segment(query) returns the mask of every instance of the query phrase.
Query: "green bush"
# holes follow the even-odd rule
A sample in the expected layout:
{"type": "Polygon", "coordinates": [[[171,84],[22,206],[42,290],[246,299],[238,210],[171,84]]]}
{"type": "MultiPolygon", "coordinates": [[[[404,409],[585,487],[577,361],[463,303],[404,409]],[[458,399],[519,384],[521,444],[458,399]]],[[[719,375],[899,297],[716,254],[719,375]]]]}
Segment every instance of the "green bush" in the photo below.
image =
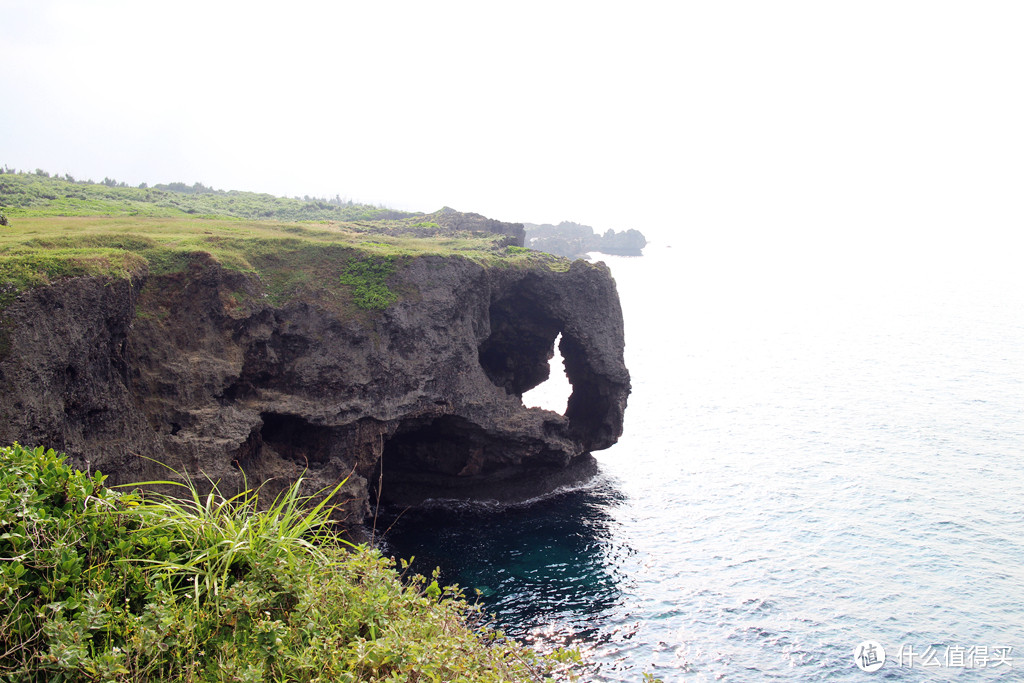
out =
{"type": "Polygon", "coordinates": [[[0,679],[11,683],[109,681],[537,681],[550,674],[557,663],[573,660],[570,654],[541,657],[484,626],[479,609],[464,602],[458,590],[418,576],[403,582],[393,563],[367,547],[341,545],[331,536],[329,496],[319,495],[320,504],[299,496],[296,483],[265,509],[258,509],[258,492],[248,491],[227,499],[215,487],[207,496],[186,484],[183,499],[151,494],[119,493],[103,486],[103,474],[88,475],[70,468],[62,455],[39,448],[32,450],[16,445],[0,448],[0,679]]]}
{"type": "Polygon", "coordinates": [[[370,310],[376,309],[380,310],[385,309],[398,299],[398,295],[388,288],[386,281],[394,272],[396,267],[394,256],[370,256],[364,258],[351,260],[346,266],[344,272],[340,277],[341,283],[352,287],[352,294],[355,304],[360,308],[370,310]]]}

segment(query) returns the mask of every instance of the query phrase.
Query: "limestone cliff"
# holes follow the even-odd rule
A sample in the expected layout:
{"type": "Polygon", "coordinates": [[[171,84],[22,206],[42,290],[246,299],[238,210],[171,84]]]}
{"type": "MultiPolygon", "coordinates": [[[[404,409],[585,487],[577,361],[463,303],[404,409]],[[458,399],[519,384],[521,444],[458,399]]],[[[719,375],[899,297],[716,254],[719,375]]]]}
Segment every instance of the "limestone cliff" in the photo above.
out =
{"type": "Polygon", "coordinates": [[[0,354],[0,441],[49,446],[66,452],[78,466],[103,470],[115,484],[169,476],[148,457],[230,488],[269,480],[278,489],[307,469],[311,487],[329,486],[347,476],[346,494],[351,522],[363,518],[374,499],[413,504],[431,497],[511,498],[538,494],[587,461],[586,453],[611,446],[621,434],[630,378],[623,362],[623,325],[614,282],[604,264],[572,263],[569,269],[498,267],[455,255],[416,255],[404,259],[389,281],[403,296],[383,311],[357,311],[339,306],[328,291],[308,285],[305,295],[271,304],[259,275],[226,268],[209,255],[197,253],[184,271],[152,275],[144,268],[129,278],[79,277],[24,291],[0,316],[6,347],[0,354]],[[522,406],[521,394],[544,380],[558,334],[573,390],[565,415],[522,406]]]}

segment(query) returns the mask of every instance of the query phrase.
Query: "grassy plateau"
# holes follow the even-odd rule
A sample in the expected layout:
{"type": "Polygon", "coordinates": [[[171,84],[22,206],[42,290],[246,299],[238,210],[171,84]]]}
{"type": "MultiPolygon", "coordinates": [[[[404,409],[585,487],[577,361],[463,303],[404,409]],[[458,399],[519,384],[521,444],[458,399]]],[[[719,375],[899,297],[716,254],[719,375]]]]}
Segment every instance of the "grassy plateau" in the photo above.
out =
{"type": "Polygon", "coordinates": [[[270,304],[276,304],[314,289],[347,299],[356,309],[382,309],[398,299],[398,294],[388,289],[387,280],[411,259],[428,254],[463,257],[493,267],[542,267],[565,271],[568,260],[505,244],[504,235],[444,229],[438,222],[445,209],[434,214],[401,213],[359,205],[335,205],[248,193],[207,192],[200,194],[79,183],[35,174],[5,173],[0,174],[0,207],[8,225],[0,225],[0,308],[7,306],[21,291],[65,277],[94,275],[120,279],[144,272],[155,275],[184,271],[197,256],[208,255],[224,268],[257,275],[270,304]]]}

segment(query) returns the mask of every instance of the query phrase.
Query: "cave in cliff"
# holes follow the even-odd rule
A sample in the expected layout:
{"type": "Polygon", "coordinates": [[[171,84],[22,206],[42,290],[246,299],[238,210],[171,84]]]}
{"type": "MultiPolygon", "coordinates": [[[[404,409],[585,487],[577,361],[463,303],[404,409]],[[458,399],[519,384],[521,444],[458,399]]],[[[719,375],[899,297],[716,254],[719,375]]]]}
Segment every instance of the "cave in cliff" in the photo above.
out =
{"type": "Polygon", "coordinates": [[[553,355],[549,363],[550,370],[548,379],[522,395],[522,403],[527,408],[539,408],[552,411],[562,415],[566,412],[567,402],[572,390],[572,387],[565,372],[565,363],[560,351],[561,333],[555,339],[552,350],[553,355]]]}
{"type": "Polygon", "coordinates": [[[528,281],[490,305],[491,335],[480,345],[479,352],[480,363],[488,377],[495,385],[503,388],[510,394],[520,396],[548,379],[550,370],[549,365],[555,340],[561,331],[562,322],[555,316],[545,311],[543,292],[535,291],[528,281]]]}
{"type": "Polygon", "coordinates": [[[311,424],[306,420],[298,416],[273,413],[262,413],[263,426],[260,433],[262,441],[265,445],[270,447],[284,459],[309,467],[321,466],[331,458],[332,445],[337,441],[332,429],[311,424]]]}
{"type": "Polygon", "coordinates": [[[591,474],[592,458],[577,466],[569,466],[564,451],[551,448],[539,439],[516,439],[505,433],[495,433],[459,416],[446,415],[430,419],[405,420],[391,437],[383,439],[369,487],[369,494],[374,506],[378,503],[401,506],[418,505],[431,499],[481,500],[511,502],[526,500],[591,474]]]}
{"type": "Polygon", "coordinates": [[[273,412],[262,412],[258,425],[252,429],[247,439],[237,448],[232,457],[233,464],[248,475],[263,479],[271,477],[293,477],[297,471],[315,470],[322,468],[330,462],[331,458],[341,455],[339,439],[339,429],[313,424],[302,416],[273,412]]]}
{"type": "Polygon", "coordinates": [[[584,443],[587,450],[606,447],[607,434],[619,429],[619,425],[609,431],[609,415],[621,414],[620,399],[609,385],[608,378],[597,372],[593,364],[592,349],[578,329],[566,325],[564,316],[559,313],[560,302],[551,298],[551,293],[538,285],[537,281],[526,278],[490,305],[491,333],[479,347],[479,361],[491,383],[518,397],[549,379],[556,338],[571,390],[564,413],[573,435],[584,443]]]}
{"type": "MultiPolygon", "coordinates": [[[[524,395],[541,387],[552,379],[552,367],[564,377],[564,365],[560,353],[564,322],[552,311],[546,309],[543,294],[527,282],[508,295],[492,303],[489,310],[491,334],[479,347],[480,364],[492,383],[521,398],[527,406],[524,395]],[[557,363],[551,363],[557,357],[557,363]]],[[[561,407],[555,411],[561,414],[565,412],[566,398],[571,390],[571,379],[570,387],[561,398],[561,407]]]]}
{"type": "Polygon", "coordinates": [[[460,483],[468,484],[474,476],[483,474],[486,466],[485,455],[490,445],[490,440],[482,429],[463,418],[448,415],[435,418],[404,420],[391,437],[383,440],[370,485],[372,498],[384,503],[392,502],[401,503],[413,498],[447,497],[445,493],[460,483]]]}

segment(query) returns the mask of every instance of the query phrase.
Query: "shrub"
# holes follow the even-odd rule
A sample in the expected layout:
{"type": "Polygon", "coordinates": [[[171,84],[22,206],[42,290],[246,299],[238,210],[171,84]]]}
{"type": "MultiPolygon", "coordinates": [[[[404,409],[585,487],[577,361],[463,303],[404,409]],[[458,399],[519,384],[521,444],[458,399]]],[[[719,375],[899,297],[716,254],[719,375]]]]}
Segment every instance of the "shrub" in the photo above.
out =
{"type": "Polygon", "coordinates": [[[16,444],[0,449],[0,678],[11,683],[102,681],[535,681],[550,673],[557,660],[572,659],[564,654],[542,658],[485,627],[478,609],[466,603],[456,587],[444,587],[418,576],[403,583],[392,562],[366,546],[346,546],[334,541],[329,524],[331,495],[320,495],[318,505],[298,495],[299,483],[286,490],[265,511],[259,511],[257,490],[226,498],[215,488],[204,496],[189,482],[182,500],[160,495],[116,492],[103,485],[104,477],[73,470],[59,453],[41,448],[30,450],[16,444]]]}
{"type": "Polygon", "coordinates": [[[386,281],[395,271],[395,258],[391,256],[368,257],[352,260],[346,265],[344,273],[340,277],[341,284],[351,285],[353,300],[359,308],[370,310],[376,309],[380,310],[385,309],[397,300],[398,296],[388,288],[386,281]]]}

